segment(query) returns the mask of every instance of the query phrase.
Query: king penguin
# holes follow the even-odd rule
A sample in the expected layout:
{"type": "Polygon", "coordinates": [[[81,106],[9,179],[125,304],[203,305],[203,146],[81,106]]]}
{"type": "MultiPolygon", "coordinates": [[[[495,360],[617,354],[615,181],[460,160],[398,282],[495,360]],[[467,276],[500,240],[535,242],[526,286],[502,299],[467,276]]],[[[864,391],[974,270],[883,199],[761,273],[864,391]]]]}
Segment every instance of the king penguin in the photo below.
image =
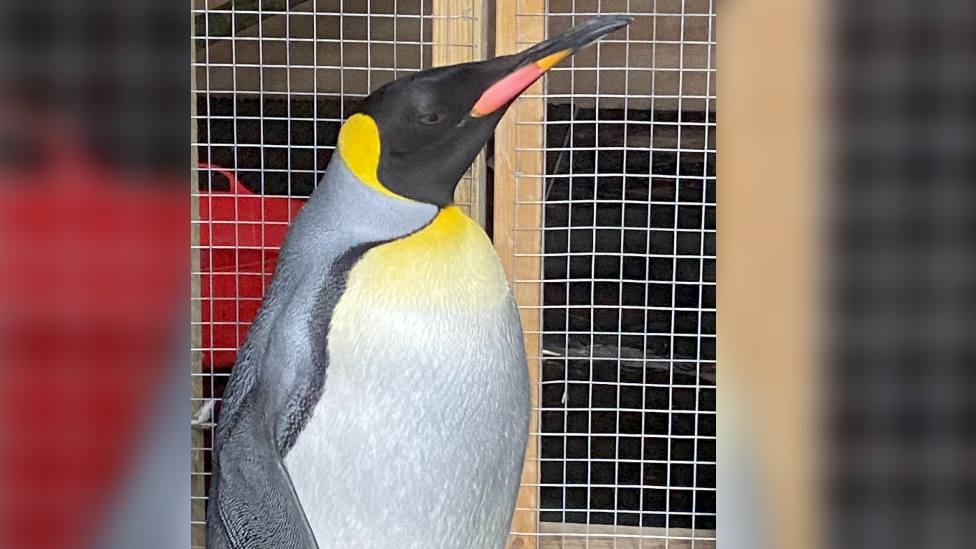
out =
{"type": "Polygon", "coordinates": [[[208,549],[503,549],[516,503],[530,422],[530,383],[519,314],[498,256],[482,229],[453,204],[454,188],[515,98],[554,64],[632,20],[624,15],[600,16],[518,54],[478,62],[428,69],[386,84],[367,97],[340,129],[337,148],[322,181],[289,227],[271,283],[230,376],[215,433],[207,529],[208,549]]]}

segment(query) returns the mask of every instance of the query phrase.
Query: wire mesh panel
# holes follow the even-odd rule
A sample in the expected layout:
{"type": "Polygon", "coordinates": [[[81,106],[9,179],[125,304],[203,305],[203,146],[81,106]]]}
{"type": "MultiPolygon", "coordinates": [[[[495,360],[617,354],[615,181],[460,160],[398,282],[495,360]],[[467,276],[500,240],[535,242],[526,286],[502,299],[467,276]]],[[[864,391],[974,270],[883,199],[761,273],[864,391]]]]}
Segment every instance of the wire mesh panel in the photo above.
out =
{"type": "MultiPolygon", "coordinates": [[[[232,366],[275,267],[281,242],[289,223],[323,175],[333,153],[341,122],[351,113],[357,101],[386,82],[430,66],[482,59],[485,26],[482,0],[192,0],[195,167],[193,251],[194,311],[192,349],[193,357],[192,546],[203,548],[206,493],[209,487],[211,429],[232,366]]],[[[481,156],[458,186],[455,202],[478,222],[484,223],[484,160],[481,156]]]]}
{"type": "MultiPolygon", "coordinates": [[[[496,54],[513,53],[599,13],[632,13],[635,23],[556,68],[514,105],[496,132],[494,237],[521,308],[533,380],[534,419],[510,547],[712,547],[715,527],[715,286],[714,7],[709,0],[515,0],[497,2],[496,54]]],[[[269,281],[286,227],[325,171],[341,124],[358,99],[389,80],[429,66],[483,58],[485,3],[479,0],[193,0],[196,178],[194,190],[194,330],[193,546],[202,546],[212,421],[236,355],[269,281]]],[[[459,186],[456,202],[484,223],[484,161],[480,158],[459,186]]]]}
{"type": "Polygon", "coordinates": [[[599,13],[631,13],[635,22],[549,72],[545,85],[535,85],[517,102],[497,133],[495,242],[511,277],[521,309],[532,373],[537,384],[536,413],[511,547],[715,547],[715,70],[714,5],[708,0],[525,0],[498,5],[498,53],[515,52],[599,13]]]}

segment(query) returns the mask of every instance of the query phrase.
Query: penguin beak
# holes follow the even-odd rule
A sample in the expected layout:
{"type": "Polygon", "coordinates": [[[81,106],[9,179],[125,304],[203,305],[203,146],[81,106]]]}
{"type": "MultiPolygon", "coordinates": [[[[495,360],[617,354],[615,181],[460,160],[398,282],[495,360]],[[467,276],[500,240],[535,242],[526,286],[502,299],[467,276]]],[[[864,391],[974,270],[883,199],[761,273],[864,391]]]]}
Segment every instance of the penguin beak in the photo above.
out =
{"type": "Polygon", "coordinates": [[[490,114],[509,104],[558,62],[599,39],[605,35],[628,24],[634,19],[630,16],[617,14],[596,17],[563,33],[538,44],[529,49],[518,54],[499,58],[486,62],[488,64],[498,63],[503,76],[488,87],[475,104],[469,114],[476,119],[490,114]]]}

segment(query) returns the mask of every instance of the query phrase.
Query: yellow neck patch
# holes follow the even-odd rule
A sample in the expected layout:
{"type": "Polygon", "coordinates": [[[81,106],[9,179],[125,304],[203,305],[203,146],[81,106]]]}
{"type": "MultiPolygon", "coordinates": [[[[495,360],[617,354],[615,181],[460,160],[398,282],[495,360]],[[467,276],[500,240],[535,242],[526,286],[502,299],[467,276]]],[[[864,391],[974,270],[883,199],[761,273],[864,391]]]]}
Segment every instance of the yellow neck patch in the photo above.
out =
{"type": "Polygon", "coordinates": [[[380,137],[377,125],[371,117],[365,114],[357,113],[350,117],[342,126],[338,138],[338,151],[341,157],[357,177],[367,185],[389,196],[405,200],[410,200],[391,191],[381,184],[377,177],[378,164],[380,160],[380,137]]]}
{"type": "Polygon", "coordinates": [[[372,303],[377,307],[416,312],[458,312],[469,313],[490,309],[499,305],[509,294],[509,286],[499,260],[485,232],[456,206],[448,206],[440,211],[432,223],[414,234],[376,247],[367,252],[349,273],[346,292],[337,308],[332,322],[342,322],[343,301],[359,303],[372,303]]]}

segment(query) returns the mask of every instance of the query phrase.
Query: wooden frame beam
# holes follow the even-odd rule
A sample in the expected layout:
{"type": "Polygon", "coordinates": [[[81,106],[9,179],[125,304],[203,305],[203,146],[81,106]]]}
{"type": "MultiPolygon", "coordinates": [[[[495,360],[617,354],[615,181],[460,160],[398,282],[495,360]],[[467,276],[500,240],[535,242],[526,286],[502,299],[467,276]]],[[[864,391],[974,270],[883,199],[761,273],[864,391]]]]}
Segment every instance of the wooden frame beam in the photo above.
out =
{"type": "MultiPolygon", "coordinates": [[[[434,0],[432,7],[432,60],[434,67],[481,60],[485,59],[486,13],[485,0],[434,0]]],[[[487,194],[486,175],[486,158],[483,150],[462,178],[455,191],[455,202],[462,210],[483,227],[487,224],[485,207],[487,194]]]]}
{"type": "MultiPolygon", "coordinates": [[[[532,85],[503,118],[495,132],[495,182],[494,243],[513,288],[522,318],[532,389],[532,406],[531,435],[526,454],[520,490],[509,543],[510,549],[538,549],[539,471],[539,386],[541,363],[541,295],[542,203],[544,184],[544,128],[545,104],[541,94],[543,89],[541,80],[532,85]]],[[[521,49],[520,44],[536,43],[545,39],[545,0],[499,0],[496,5],[496,55],[514,54],[521,49]],[[540,15],[519,15],[520,12],[540,15]]]]}

